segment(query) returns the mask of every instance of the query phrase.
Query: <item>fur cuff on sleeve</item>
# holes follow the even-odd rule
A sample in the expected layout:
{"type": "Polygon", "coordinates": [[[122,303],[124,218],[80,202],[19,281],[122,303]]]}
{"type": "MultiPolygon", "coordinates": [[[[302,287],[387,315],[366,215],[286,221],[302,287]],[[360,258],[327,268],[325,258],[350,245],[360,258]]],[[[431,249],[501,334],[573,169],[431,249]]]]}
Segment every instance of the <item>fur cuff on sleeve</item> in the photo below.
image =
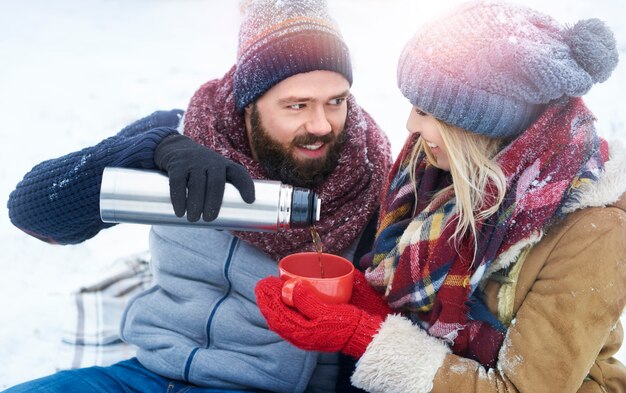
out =
{"type": "Polygon", "coordinates": [[[351,378],[352,385],[370,392],[383,392],[387,393],[402,392],[430,392],[433,386],[433,380],[436,373],[443,363],[445,356],[451,351],[443,341],[429,335],[419,327],[412,324],[409,320],[398,315],[389,315],[358,362],[354,373],[351,378]]]}

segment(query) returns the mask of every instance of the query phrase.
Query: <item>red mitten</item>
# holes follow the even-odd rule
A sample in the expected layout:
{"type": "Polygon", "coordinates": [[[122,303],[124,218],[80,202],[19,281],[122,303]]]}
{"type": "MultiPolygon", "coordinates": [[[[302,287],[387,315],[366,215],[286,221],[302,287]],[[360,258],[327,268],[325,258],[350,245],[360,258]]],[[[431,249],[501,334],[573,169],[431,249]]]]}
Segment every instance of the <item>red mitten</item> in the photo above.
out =
{"type": "Polygon", "coordinates": [[[355,269],[354,273],[353,290],[349,303],[370,314],[379,316],[383,319],[385,319],[387,315],[393,313],[393,311],[388,305],[382,294],[373,288],[367,281],[364,275],[361,271],[355,269]]]}
{"type": "Polygon", "coordinates": [[[360,358],[383,321],[381,317],[369,314],[352,305],[347,304],[337,305],[331,305],[321,302],[306,285],[296,285],[293,292],[294,309],[283,303],[281,295],[283,281],[275,277],[268,277],[259,281],[255,289],[257,303],[261,312],[267,321],[269,328],[294,345],[302,349],[329,352],[335,352],[339,351],[356,358],[360,358]]]}

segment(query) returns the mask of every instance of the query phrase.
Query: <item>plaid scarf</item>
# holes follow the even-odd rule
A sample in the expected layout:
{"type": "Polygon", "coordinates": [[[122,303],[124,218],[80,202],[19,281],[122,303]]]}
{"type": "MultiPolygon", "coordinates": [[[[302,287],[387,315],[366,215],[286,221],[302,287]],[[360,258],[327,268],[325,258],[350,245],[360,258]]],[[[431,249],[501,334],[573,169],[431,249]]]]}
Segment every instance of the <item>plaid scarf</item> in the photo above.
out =
{"type": "Polygon", "coordinates": [[[576,197],[577,186],[594,180],[608,158],[608,145],[596,135],[592,115],[578,97],[564,102],[554,103],[523,133],[500,152],[495,159],[505,173],[507,188],[505,198],[496,214],[477,224],[476,253],[474,257],[474,239],[467,235],[455,242],[450,240],[458,223],[458,212],[450,174],[429,164],[423,153],[414,167],[417,193],[410,176],[409,154],[417,140],[415,135],[409,138],[393,167],[382,203],[378,229],[373,250],[361,260],[368,282],[385,294],[390,306],[402,311],[431,334],[448,342],[456,354],[477,360],[486,366],[494,366],[506,329],[487,308],[477,288],[489,266],[504,252],[520,241],[536,236],[563,215],[562,208],[576,197]]]}
{"type": "MultiPolygon", "coordinates": [[[[358,238],[378,207],[380,192],[391,164],[390,147],[387,137],[369,115],[357,105],[353,97],[348,96],[348,113],[345,128],[346,139],[341,150],[338,165],[322,184],[313,189],[321,199],[321,220],[315,225],[323,244],[325,252],[341,254],[358,238]]],[[[242,114],[236,110],[233,92],[233,67],[222,79],[206,82],[192,97],[184,119],[184,132],[193,139],[245,167],[254,179],[268,179],[258,162],[253,159],[242,114]]],[[[299,251],[314,251],[311,235],[308,228],[275,233],[243,232],[233,232],[236,236],[257,247],[275,259],[299,251]]]]}

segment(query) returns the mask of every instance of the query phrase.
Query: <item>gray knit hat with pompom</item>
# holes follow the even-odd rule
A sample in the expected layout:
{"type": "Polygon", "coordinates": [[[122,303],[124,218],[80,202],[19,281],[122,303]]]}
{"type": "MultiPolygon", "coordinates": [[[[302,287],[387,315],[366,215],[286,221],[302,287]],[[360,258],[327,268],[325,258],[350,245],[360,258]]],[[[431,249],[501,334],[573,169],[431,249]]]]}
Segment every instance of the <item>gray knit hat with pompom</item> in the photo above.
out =
{"type": "Polygon", "coordinates": [[[424,25],[408,43],[402,53],[398,65],[398,84],[403,94],[417,107],[448,123],[479,134],[500,138],[517,136],[531,124],[550,101],[566,96],[583,96],[595,82],[604,82],[618,63],[618,54],[614,37],[610,29],[599,19],[581,20],[572,27],[563,27],[550,17],[528,8],[501,2],[479,1],[464,4],[444,16],[424,25]]]}

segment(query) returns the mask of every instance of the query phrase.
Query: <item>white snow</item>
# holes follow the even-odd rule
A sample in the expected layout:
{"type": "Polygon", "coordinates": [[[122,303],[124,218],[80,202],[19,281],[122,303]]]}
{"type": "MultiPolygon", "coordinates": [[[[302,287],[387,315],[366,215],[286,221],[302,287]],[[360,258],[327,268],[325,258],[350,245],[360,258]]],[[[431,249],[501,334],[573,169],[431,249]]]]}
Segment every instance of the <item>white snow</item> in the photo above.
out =
{"type": "MultiPolygon", "coordinates": [[[[98,142],[132,121],[157,109],[184,108],[194,90],[207,80],[222,76],[235,61],[239,8],[236,1],[200,0],[38,0],[20,1],[0,0],[0,179],[0,199],[4,205],[14,186],[31,167],[40,162],[98,142]]],[[[89,284],[119,257],[142,251],[147,248],[147,226],[121,225],[103,232],[95,238],[77,246],[51,246],[26,235],[11,225],[6,211],[0,215],[0,270],[3,274],[0,289],[0,388],[52,373],[56,364],[67,293],[83,285],[89,284]]],[[[394,155],[398,153],[407,134],[404,124],[411,108],[397,89],[395,79],[396,61],[404,44],[423,21],[459,2],[455,0],[424,2],[413,0],[330,0],[331,12],[339,24],[352,53],[355,79],[352,91],[360,102],[386,131],[392,141],[394,155]]],[[[585,100],[596,115],[600,134],[608,138],[626,139],[623,111],[624,89],[626,85],[626,25],[622,19],[626,0],[565,1],[524,0],[524,3],[548,13],[571,25],[580,19],[596,17],[606,21],[615,32],[623,61],[607,82],[593,87],[585,100]]],[[[626,362],[626,352],[623,348],[618,357],[626,362]]]]}

